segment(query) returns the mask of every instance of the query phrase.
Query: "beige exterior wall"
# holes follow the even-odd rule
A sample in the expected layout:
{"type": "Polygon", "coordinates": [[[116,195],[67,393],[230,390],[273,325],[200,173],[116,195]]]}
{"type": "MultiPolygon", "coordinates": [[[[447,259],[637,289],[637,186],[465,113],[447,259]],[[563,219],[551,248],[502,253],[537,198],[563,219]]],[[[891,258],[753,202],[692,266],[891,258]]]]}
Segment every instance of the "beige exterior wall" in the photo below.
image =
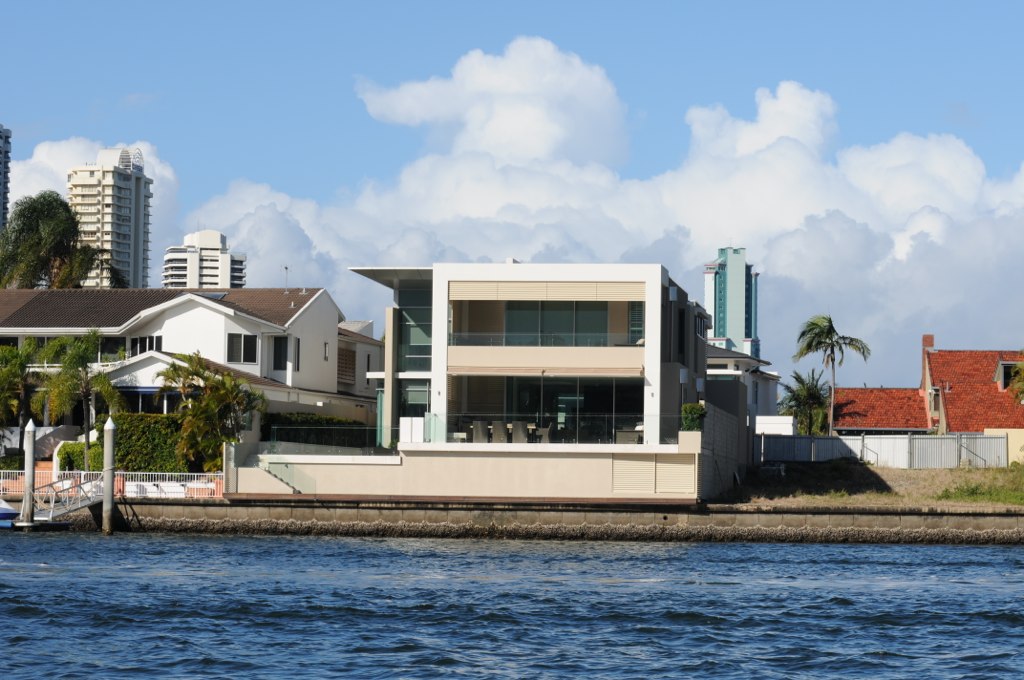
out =
{"type": "Polygon", "coordinates": [[[539,375],[605,375],[641,376],[644,368],[644,347],[525,347],[450,346],[448,350],[448,369],[450,374],[485,374],[514,375],[518,374],[539,375]]]}
{"type": "MultiPolygon", "coordinates": [[[[265,455],[261,458],[272,465],[288,461],[296,485],[305,493],[323,494],[474,498],[641,499],[692,500],[697,497],[698,438],[696,448],[690,440],[680,446],[605,446],[600,449],[577,445],[555,445],[530,451],[516,450],[515,445],[460,445],[458,450],[430,450],[428,445],[405,445],[398,462],[380,457],[321,457],[322,462],[306,462],[310,458],[265,455]]],[[[239,493],[265,493],[271,483],[259,476],[239,474],[239,493]]]]}
{"type": "Polygon", "coordinates": [[[1007,429],[987,428],[983,431],[985,435],[1005,435],[1007,438],[1007,462],[1010,463],[1016,462],[1024,464],[1024,429],[1007,429]]]}

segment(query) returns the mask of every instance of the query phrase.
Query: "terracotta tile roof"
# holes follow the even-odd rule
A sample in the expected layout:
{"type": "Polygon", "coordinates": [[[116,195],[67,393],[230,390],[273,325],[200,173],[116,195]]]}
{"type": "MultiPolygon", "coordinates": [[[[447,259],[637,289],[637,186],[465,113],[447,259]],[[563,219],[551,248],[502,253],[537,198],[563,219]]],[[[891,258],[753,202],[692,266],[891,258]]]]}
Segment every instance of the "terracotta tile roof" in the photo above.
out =
{"type": "Polygon", "coordinates": [[[1024,355],[1017,351],[949,350],[933,350],[926,353],[931,385],[940,389],[946,417],[948,432],[980,432],[987,428],[1024,428],[1024,406],[1017,402],[1009,390],[1001,390],[995,378],[1000,362],[1015,363],[1024,361],[1024,355]]]}
{"type": "Polygon", "coordinates": [[[835,429],[840,430],[929,430],[929,425],[925,399],[916,388],[846,388],[836,387],[835,429]]]}
{"type": "Polygon", "coordinates": [[[120,326],[144,310],[164,303],[186,293],[193,293],[207,297],[216,303],[277,325],[284,325],[322,289],[171,289],[155,288],[151,289],[79,289],[57,290],[0,290],[0,328],[106,328],[120,326]]]}

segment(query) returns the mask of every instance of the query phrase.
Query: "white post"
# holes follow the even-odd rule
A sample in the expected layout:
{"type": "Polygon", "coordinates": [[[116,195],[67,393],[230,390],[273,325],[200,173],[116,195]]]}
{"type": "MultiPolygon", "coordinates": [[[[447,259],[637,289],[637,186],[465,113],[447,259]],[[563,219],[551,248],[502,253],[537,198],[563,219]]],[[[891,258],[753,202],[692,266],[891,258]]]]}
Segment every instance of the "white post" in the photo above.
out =
{"type": "Polygon", "coordinates": [[[34,524],[34,488],[35,476],[34,453],[36,426],[31,418],[25,428],[24,445],[24,466],[25,474],[21,510],[21,519],[20,524],[30,526],[34,524]]]}
{"type": "Polygon", "coordinates": [[[104,433],[103,484],[102,521],[102,530],[105,535],[111,535],[113,531],[114,487],[114,444],[116,427],[111,417],[109,417],[104,427],[104,433]]]}

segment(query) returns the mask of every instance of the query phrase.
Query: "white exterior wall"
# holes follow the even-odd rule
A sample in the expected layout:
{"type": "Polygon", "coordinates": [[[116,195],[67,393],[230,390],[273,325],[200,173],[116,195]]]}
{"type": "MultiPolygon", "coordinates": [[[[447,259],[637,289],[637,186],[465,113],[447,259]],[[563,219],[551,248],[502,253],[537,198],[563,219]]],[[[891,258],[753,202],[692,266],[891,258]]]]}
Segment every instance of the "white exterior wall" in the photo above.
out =
{"type": "MultiPolygon", "coordinates": [[[[457,264],[445,263],[433,266],[432,323],[432,346],[430,412],[436,414],[440,423],[447,423],[448,319],[448,294],[450,281],[496,281],[563,282],[584,281],[607,282],[644,282],[645,326],[644,366],[661,367],[661,290],[669,281],[668,272],[661,265],[645,264],[562,264],[555,266],[543,264],[507,263],[457,264]]],[[[646,443],[658,443],[660,439],[660,424],[661,394],[660,370],[648,370],[645,375],[644,406],[644,433],[646,443]]]]}
{"type": "MultiPolygon", "coordinates": [[[[68,176],[68,201],[80,219],[83,242],[110,251],[111,263],[120,269],[131,287],[148,287],[148,265],[150,241],[150,205],[152,180],[146,177],[141,166],[142,158],[137,149],[134,155],[126,149],[104,149],[99,152],[97,163],[72,169],[68,176]]],[[[83,283],[84,287],[110,288],[110,275],[94,269],[83,283]]]]}
{"type": "MultiPolygon", "coordinates": [[[[300,289],[294,290],[296,313],[302,311],[301,317],[290,322],[287,332],[289,339],[288,368],[285,383],[295,387],[332,393],[337,391],[337,326],[341,312],[327,293],[321,290],[311,301],[310,294],[303,296],[300,289]],[[295,338],[300,338],[299,372],[294,370],[295,338]],[[325,343],[327,347],[327,359],[324,352],[325,343]]],[[[272,366],[272,341],[268,338],[262,355],[268,369],[272,366]]],[[[274,378],[278,373],[268,371],[264,374],[274,378]]]]}
{"type": "Polygon", "coordinates": [[[164,257],[163,286],[170,288],[220,288],[243,287],[245,282],[245,255],[232,255],[227,246],[226,236],[214,230],[204,230],[185,235],[184,245],[168,247],[164,257]],[[232,263],[240,263],[241,269],[239,276],[232,276],[232,263]]]}

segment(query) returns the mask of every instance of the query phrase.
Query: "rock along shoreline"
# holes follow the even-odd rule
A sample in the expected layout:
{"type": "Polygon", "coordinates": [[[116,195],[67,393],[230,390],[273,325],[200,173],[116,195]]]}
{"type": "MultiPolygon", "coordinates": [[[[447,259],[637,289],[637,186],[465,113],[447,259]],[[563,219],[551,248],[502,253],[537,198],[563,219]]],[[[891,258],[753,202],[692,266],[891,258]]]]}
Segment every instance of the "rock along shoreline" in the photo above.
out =
{"type": "MultiPolygon", "coordinates": [[[[871,527],[755,526],[751,527],[624,524],[491,524],[438,522],[376,521],[371,522],[307,521],[268,519],[196,519],[151,517],[141,526],[125,527],[128,532],[182,533],[216,535],[274,535],[528,540],[703,542],[946,544],[999,545],[1024,544],[1024,529],[984,529],[871,527]]],[[[96,531],[96,525],[89,513],[76,513],[70,520],[72,531],[96,531]]]]}

